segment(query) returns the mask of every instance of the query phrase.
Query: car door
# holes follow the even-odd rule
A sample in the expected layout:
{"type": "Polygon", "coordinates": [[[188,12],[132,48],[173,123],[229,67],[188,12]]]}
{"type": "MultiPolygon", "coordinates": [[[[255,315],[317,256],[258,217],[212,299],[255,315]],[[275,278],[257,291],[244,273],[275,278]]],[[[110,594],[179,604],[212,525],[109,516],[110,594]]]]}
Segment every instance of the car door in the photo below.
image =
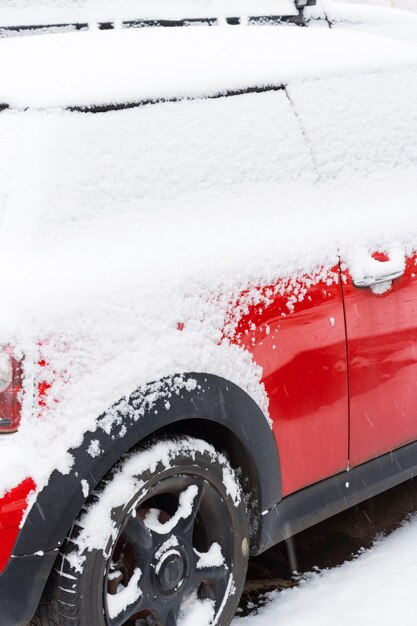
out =
{"type": "Polygon", "coordinates": [[[369,264],[370,255],[361,268],[346,267],[343,271],[343,285],[346,319],[350,388],[350,465],[355,466],[417,439],[417,255],[404,259],[400,252],[391,254],[374,254],[369,264]]]}
{"type": "Polygon", "coordinates": [[[339,267],[326,271],[320,270],[315,276],[307,275],[288,281],[280,281],[267,287],[242,295],[242,301],[234,306],[234,311],[246,310],[236,326],[235,343],[247,349],[263,370],[262,380],[269,399],[269,409],[280,458],[283,496],[347,469],[348,463],[348,393],[345,330],[341,284],[339,278],[339,267]]]}

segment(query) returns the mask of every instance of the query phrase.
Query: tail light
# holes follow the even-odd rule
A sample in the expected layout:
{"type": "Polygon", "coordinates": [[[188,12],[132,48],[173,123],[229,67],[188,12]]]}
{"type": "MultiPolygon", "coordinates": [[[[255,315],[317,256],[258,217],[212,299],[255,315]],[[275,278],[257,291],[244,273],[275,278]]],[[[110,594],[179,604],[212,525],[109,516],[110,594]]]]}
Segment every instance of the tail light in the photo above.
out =
{"type": "Polygon", "coordinates": [[[22,389],[22,362],[15,357],[11,348],[7,348],[0,351],[0,434],[13,432],[17,430],[19,426],[21,417],[21,399],[20,397],[22,389]]]}

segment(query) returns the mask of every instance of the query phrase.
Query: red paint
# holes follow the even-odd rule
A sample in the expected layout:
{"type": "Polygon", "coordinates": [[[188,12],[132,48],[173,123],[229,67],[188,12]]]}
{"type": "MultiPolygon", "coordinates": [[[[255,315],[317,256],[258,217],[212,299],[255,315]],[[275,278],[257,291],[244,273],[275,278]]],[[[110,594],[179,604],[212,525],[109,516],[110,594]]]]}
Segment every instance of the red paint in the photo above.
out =
{"type": "Polygon", "coordinates": [[[27,507],[27,500],[29,495],[35,488],[35,484],[31,478],[27,478],[19,485],[4,495],[0,500],[0,573],[4,570],[9,560],[19,532],[19,527],[27,507]]]}
{"type": "MultiPolygon", "coordinates": [[[[281,291],[271,297],[271,304],[251,304],[239,321],[233,341],[246,347],[252,354],[254,359],[263,369],[263,380],[270,402],[270,415],[273,420],[273,428],[279,451],[283,486],[283,496],[346,469],[348,462],[348,392],[346,362],[346,348],[342,293],[340,282],[329,285],[322,279],[312,285],[309,276],[295,282],[277,285],[281,291]],[[294,291],[303,294],[290,312],[287,304],[294,291]]],[[[261,299],[269,292],[276,291],[275,286],[257,291],[261,299]]],[[[241,302],[234,306],[234,312],[244,303],[249,294],[242,294],[241,302]]],[[[338,278],[337,268],[332,271],[338,278]]]]}
{"type": "Polygon", "coordinates": [[[372,253],[372,258],[380,262],[387,262],[389,261],[389,257],[387,253],[386,252],[378,251],[377,251],[372,253]]]}
{"type": "Polygon", "coordinates": [[[43,357],[37,362],[40,369],[38,376],[37,389],[37,402],[39,411],[38,412],[38,417],[42,417],[44,410],[48,407],[49,403],[48,404],[50,390],[52,389],[52,383],[42,377],[47,375],[47,369],[48,363],[43,357]]]}
{"type": "Polygon", "coordinates": [[[37,383],[38,395],[38,406],[42,409],[44,409],[47,405],[47,399],[49,391],[51,388],[51,384],[45,381],[41,381],[37,383]]]}
{"type": "Polygon", "coordinates": [[[376,295],[369,289],[356,289],[349,274],[345,272],[346,283],[343,287],[345,301],[348,343],[351,399],[350,428],[350,463],[354,466],[417,439],[417,411],[416,406],[417,386],[417,258],[408,259],[404,276],[394,281],[390,290],[381,296],[376,295]]]}

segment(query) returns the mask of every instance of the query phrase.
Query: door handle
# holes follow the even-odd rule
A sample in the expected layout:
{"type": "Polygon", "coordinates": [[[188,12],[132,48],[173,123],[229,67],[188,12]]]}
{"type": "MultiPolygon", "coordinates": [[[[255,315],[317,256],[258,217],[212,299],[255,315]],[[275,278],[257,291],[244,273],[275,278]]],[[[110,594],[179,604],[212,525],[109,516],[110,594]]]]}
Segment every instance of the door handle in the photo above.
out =
{"type": "Polygon", "coordinates": [[[404,274],[404,269],[392,272],[385,275],[371,276],[364,276],[363,278],[354,280],[353,282],[356,288],[368,288],[372,286],[387,282],[391,282],[403,276],[404,274]]]}

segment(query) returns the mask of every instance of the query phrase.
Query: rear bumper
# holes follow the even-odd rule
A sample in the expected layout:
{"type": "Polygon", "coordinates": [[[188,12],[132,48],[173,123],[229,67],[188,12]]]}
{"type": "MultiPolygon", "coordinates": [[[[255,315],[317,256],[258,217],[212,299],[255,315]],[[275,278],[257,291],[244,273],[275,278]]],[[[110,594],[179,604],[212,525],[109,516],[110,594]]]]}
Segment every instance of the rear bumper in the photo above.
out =
{"type": "Polygon", "coordinates": [[[47,580],[54,564],[58,552],[54,550],[45,553],[41,556],[35,555],[12,557],[7,567],[0,576],[0,626],[26,626],[35,613],[44,589],[47,580]]]}

